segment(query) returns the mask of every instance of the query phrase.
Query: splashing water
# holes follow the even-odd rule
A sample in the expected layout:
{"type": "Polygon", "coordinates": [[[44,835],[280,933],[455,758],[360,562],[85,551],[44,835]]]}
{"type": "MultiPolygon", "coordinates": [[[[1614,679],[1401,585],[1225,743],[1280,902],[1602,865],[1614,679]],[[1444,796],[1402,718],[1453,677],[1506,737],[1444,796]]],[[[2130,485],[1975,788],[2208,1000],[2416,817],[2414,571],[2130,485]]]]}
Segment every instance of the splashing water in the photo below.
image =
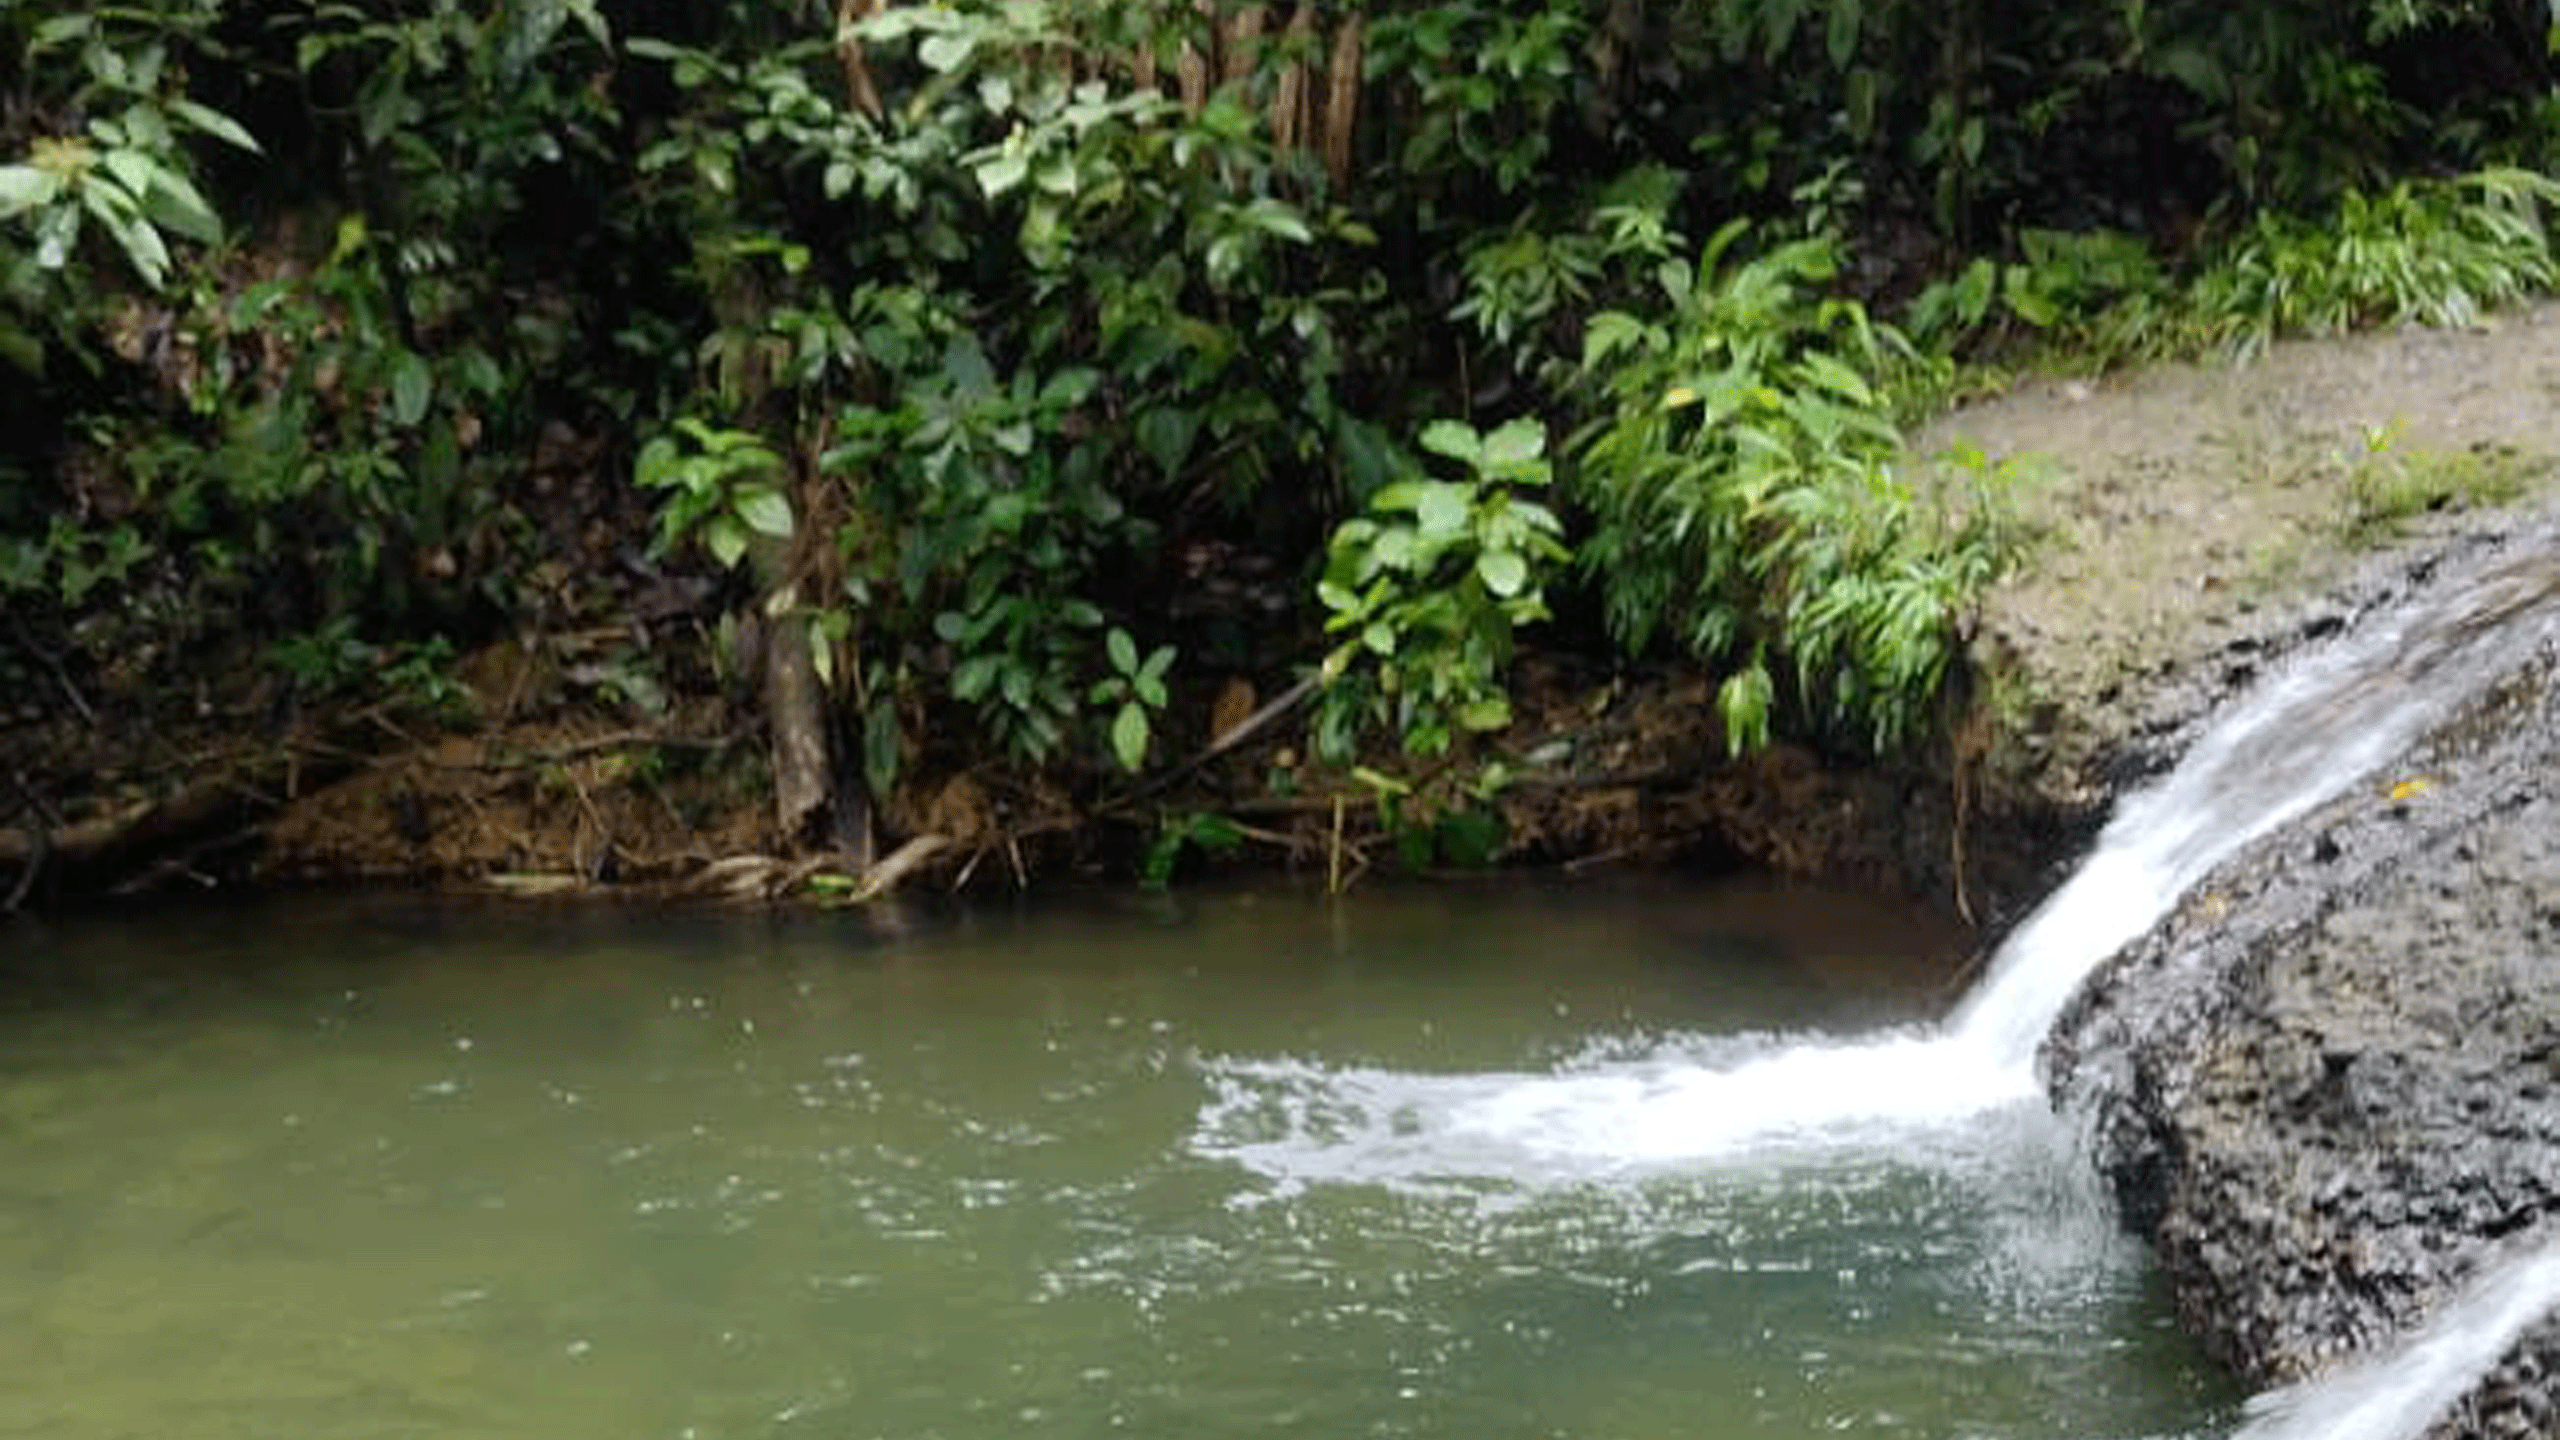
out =
{"type": "Polygon", "coordinates": [[[2235,1440],[2415,1440],[2482,1376],[2532,1325],[2560,1309],[2560,1240],[2552,1240],[2536,1251],[2488,1269],[2473,1286],[2399,1347],[2342,1374],[2268,1393],[2250,1402],[2251,1422],[2235,1440]]]}
{"type": "Polygon", "coordinates": [[[1196,1150],[1243,1164],[1288,1186],[1327,1182],[1428,1184],[1475,1180],[1549,1184],[1769,1150],[1831,1149],[1956,1128],[2035,1099],[2034,1050],[2077,988],[2105,959],[2155,925],[2188,887],[2248,843],[2334,796],[2405,749],[2491,675],[2498,660],[2550,629],[2543,602],[2560,589],[2560,563],[2535,555],[2383,618],[2281,672],[2216,721],[2169,776],[2120,805],[2087,861],[2000,949],[1983,984],[1946,1023],[1850,1038],[1694,1037],[1634,1058],[1576,1059],[1551,1072],[1437,1076],[1234,1059],[1205,1062],[1214,1090],[1195,1135],[1196,1150]]]}

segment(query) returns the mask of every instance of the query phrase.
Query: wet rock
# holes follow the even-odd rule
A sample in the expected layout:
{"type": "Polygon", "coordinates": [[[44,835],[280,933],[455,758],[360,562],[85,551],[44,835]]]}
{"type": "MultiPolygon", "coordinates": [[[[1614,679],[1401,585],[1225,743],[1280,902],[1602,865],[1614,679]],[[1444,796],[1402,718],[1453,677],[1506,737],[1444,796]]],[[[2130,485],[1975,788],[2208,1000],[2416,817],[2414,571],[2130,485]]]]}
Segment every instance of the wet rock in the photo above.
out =
{"type": "MultiPolygon", "coordinates": [[[[2416,1325],[2510,1239],[2560,1230],[2560,785],[2560,647],[2545,634],[2395,765],[2251,847],[2193,891],[2171,918],[2100,971],[2056,1028],[2044,1065],[2060,1102],[2087,1111],[2126,1218],[2155,1242],[2187,1326],[2248,1382],[2262,1386],[2313,1376],[2416,1325]]],[[[2560,1435],[2560,1316],[2528,1337],[2433,1433],[2438,1436],[2560,1435]]],[[[2560,536],[2533,526],[2504,547],[2528,571],[2560,570],[2560,536]]],[[[2416,657],[2399,683],[2446,683],[2416,657]]],[[[2551,607],[2547,590],[2516,604],[2551,607]]]]}

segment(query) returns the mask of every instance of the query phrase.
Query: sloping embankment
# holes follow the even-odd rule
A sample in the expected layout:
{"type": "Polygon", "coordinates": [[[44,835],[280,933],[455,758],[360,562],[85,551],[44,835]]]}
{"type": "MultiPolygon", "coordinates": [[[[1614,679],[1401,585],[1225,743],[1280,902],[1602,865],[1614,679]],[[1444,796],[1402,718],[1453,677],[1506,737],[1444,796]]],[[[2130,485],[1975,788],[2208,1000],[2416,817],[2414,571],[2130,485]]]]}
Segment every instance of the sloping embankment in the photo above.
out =
{"type": "MultiPolygon", "coordinates": [[[[2245,852],[2095,979],[2057,1033],[2048,1072],[2069,1099],[2099,1112],[2102,1156],[2133,1223],[2156,1242],[2191,1329],[2256,1384],[2313,1374],[2403,1332],[2508,1241],[2560,1229],[2560,784],[2560,656],[2544,645],[2387,771],[2245,852]]],[[[2304,647],[2484,565],[2560,565],[2560,421],[2560,306],[2540,305],[2468,334],[2409,332],[2282,346],[2255,367],[2172,366],[2097,383],[2041,382],[1950,418],[1934,436],[2042,458],[2023,500],[2046,532],[2034,566],[1993,597],[1974,645],[1981,708],[1969,801],[1977,834],[2074,817],[2092,830],[2109,801],[2173,762],[2219,705],[2304,647]]],[[[2438,1428],[2441,1436],[2560,1436],[2560,1320],[2545,1324],[2438,1428]]]]}

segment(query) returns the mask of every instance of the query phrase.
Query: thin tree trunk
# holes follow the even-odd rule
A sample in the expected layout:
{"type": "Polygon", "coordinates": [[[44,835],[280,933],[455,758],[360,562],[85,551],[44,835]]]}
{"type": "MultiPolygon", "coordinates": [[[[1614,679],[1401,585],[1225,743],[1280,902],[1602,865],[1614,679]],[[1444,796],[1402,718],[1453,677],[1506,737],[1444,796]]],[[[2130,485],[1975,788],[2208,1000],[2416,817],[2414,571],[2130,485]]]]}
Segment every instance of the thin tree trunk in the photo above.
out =
{"type": "Polygon", "coordinates": [[[1362,17],[1357,14],[1344,15],[1336,31],[1327,68],[1327,97],[1322,139],[1324,163],[1336,188],[1349,184],[1355,153],[1355,136],[1362,79],[1362,17]]]}
{"type": "Polygon", "coordinates": [[[875,120],[883,116],[884,107],[874,79],[869,70],[861,42],[850,33],[855,24],[884,10],[888,0],[839,0],[836,12],[836,47],[850,103],[875,120]]]}

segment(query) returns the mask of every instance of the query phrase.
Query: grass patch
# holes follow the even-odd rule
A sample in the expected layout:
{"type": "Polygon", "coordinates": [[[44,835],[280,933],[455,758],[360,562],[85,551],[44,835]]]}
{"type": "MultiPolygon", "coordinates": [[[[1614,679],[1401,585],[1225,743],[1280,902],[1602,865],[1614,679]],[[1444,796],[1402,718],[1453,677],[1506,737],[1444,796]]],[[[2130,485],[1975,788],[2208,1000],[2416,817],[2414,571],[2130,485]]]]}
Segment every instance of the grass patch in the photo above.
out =
{"type": "Polygon", "coordinates": [[[2401,537],[2422,516],[2453,510],[2504,504],[2521,497],[2548,463],[2508,445],[2485,445],[2449,450],[2399,445],[2399,423],[2367,430],[2364,453],[2347,463],[2343,489],[2347,507],[2340,519],[2341,534],[2350,544],[2369,545],[2401,537]]]}

